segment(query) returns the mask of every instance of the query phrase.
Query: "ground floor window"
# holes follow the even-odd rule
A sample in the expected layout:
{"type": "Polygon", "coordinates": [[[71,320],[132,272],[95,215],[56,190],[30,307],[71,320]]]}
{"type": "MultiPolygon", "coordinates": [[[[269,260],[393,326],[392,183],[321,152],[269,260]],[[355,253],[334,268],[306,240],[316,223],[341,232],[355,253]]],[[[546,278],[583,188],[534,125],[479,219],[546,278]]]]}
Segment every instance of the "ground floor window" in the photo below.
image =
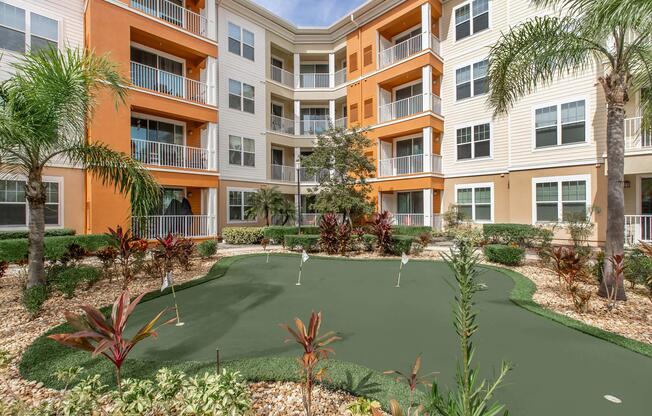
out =
{"type": "Polygon", "coordinates": [[[397,193],[397,214],[424,214],[423,191],[415,191],[413,192],[401,192],[397,193]]]}
{"type": "Polygon", "coordinates": [[[493,184],[470,184],[468,185],[457,185],[455,189],[456,204],[460,212],[464,214],[466,218],[475,222],[493,222],[493,184]]]}
{"type": "Polygon", "coordinates": [[[247,220],[246,215],[247,212],[251,206],[251,199],[255,193],[254,191],[234,190],[230,190],[228,193],[228,217],[229,221],[243,221],[247,220]]]}
{"type": "MultiPolygon", "coordinates": [[[[0,180],[0,227],[26,227],[28,224],[28,205],[25,194],[25,180],[0,180]]],[[[53,181],[46,181],[45,225],[54,226],[60,225],[60,183],[53,181]]]]}
{"type": "Polygon", "coordinates": [[[588,214],[589,202],[589,178],[585,176],[573,176],[567,177],[537,178],[533,179],[534,191],[534,222],[554,222],[567,221],[571,219],[584,217],[588,214]]]}

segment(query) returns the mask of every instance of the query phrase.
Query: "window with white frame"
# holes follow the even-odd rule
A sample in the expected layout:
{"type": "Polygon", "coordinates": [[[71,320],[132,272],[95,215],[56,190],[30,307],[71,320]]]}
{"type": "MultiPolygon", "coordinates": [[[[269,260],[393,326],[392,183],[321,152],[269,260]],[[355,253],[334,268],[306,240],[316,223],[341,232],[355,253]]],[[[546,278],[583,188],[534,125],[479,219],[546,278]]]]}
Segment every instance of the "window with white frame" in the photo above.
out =
{"type": "Polygon", "coordinates": [[[487,58],[483,60],[457,69],[456,72],[456,99],[459,100],[488,93],[488,86],[487,72],[489,62],[487,58]]]}
{"type": "Polygon", "coordinates": [[[457,7],[454,12],[455,24],[455,37],[457,41],[479,32],[489,28],[489,0],[472,0],[472,1],[457,7]]]}
{"type": "Polygon", "coordinates": [[[255,90],[253,86],[235,80],[229,79],[229,108],[254,114],[255,108],[255,90]]]}
{"type": "Polygon", "coordinates": [[[487,157],[491,156],[491,133],[490,122],[478,125],[465,127],[456,129],[457,153],[457,160],[463,160],[487,157]]]}
{"type": "Polygon", "coordinates": [[[589,211],[589,201],[588,178],[582,176],[580,177],[556,178],[536,178],[533,180],[534,186],[534,198],[535,202],[534,217],[534,222],[554,222],[567,221],[571,219],[575,219],[586,218],[589,211]]]}
{"type": "Polygon", "coordinates": [[[35,51],[52,46],[57,48],[59,40],[59,23],[58,21],[25,9],[13,6],[0,1],[0,49],[23,53],[27,50],[35,51]]]}
{"type": "Polygon", "coordinates": [[[256,192],[252,191],[234,190],[229,190],[228,195],[228,221],[244,221],[248,219],[246,215],[251,206],[251,201],[256,192]]]}
{"type": "MultiPolygon", "coordinates": [[[[26,200],[24,180],[0,180],[0,227],[24,227],[28,226],[28,204],[26,200]]],[[[51,226],[55,226],[60,225],[60,182],[46,181],[45,224],[51,226]]]]}
{"type": "Polygon", "coordinates": [[[229,164],[234,165],[253,167],[255,166],[255,141],[252,139],[229,135],[229,164]]]}
{"type": "Polygon", "coordinates": [[[456,186],[456,202],[459,212],[463,213],[467,219],[477,222],[489,222],[493,221],[492,215],[493,191],[493,187],[489,184],[474,184],[470,185],[464,185],[456,186]]]}
{"type": "Polygon", "coordinates": [[[587,141],[586,126],[586,105],[585,100],[580,100],[569,102],[542,107],[535,109],[535,147],[538,148],[578,143],[584,143],[587,141]]]}
{"type": "Polygon", "coordinates": [[[229,22],[228,27],[228,48],[229,52],[239,55],[254,62],[254,34],[251,32],[239,26],[229,22]]]}

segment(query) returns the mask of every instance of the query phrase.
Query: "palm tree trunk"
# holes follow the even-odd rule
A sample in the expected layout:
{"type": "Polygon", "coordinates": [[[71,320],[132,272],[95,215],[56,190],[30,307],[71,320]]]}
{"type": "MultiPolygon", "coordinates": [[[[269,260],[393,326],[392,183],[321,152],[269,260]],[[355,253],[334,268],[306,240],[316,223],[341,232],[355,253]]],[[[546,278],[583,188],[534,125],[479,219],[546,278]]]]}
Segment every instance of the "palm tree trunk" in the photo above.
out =
{"type": "Polygon", "coordinates": [[[45,284],[44,256],[45,212],[45,190],[40,172],[30,173],[26,186],[26,197],[29,207],[28,259],[28,265],[27,288],[45,284]]]}
{"type": "MultiPolygon", "coordinates": [[[[623,187],[624,181],[624,102],[610,102],[608,106],[607,125],[607,133],[608,179],[606,247],[606,260],[615,254],[624,254],[624,216],[625,212],[623,187]]],[[[615,283],[615,279],[611,262],[605,260],[603,268],[604,284],[600,286],[598,294],[603,297],[607,297],[607,289],[613,293],[613,287],[615,283]]],[[[625,287],[621,278],[617,287],[616,300],[626,300],[625,287]]]]}

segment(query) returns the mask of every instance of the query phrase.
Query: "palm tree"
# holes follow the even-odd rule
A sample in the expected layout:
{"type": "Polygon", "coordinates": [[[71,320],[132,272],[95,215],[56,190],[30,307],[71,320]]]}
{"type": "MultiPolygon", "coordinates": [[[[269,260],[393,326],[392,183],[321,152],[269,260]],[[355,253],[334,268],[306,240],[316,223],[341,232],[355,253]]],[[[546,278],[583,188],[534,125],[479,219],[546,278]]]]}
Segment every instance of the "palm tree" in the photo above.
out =
{"type": "Polygon", "coordinates": [[[117,104],[125,102],[127,82],[109,59],[76,49],[59,50],[52,48],[34,53],[27,53],[21,61],[13,65],[15,71],[12,77],[0,84],[0,174],[19,174],[26,178],[25,193],[29,208],[29,246],[27,287],[45,283],[44,264],[44,244],[46,187],[43,181],[44,170],[50,162],[63,162],[85,169],[106,185],[113,185],[118,192],[130,196],[134,215],[143,215],[159,202],[160,187],[149,173],[136,161],[126,154],[114,151],[101,142],[90,143],[86,136],[86,128],[95,107],[97,94],[104,89],[112,94],[117,104]]]}
{"type": "MultiPolygon", "coordinates": [[[[652,85],[652,18],[652,2],[648,0],[532,0],[533,4],[540,7],[552,7],[563,10],[563,14],[539,17],[526,21],[503,35],[490,51],[489,77],[490,91],[488,100],[496,115],[506,114],[517,100],[542,86],[550,84],[557,78],[575,71],[598,66],[600,74],[596,79],[604,90],[607,106],[608,209],[606,245],[606,255],[622,254],[624,250],[624,129],[625,105],[635,91],[652,85]]],[[[648,127],[652,112],[652,94],[641,94],[644,125],[648,127]]],[[[605,285],[611,289],[615,282],[610,262],[604,262],[605,285]]],[[[622,282],[618,288],[618,299],[626,299],[622,282]]],[[[605,288],[601,287],[601,296],[605,294],[605,288]]]]}
{"type": "Polygon", "coordinates": [[[275,187],[270,188],[262,187],[253,195],[248,203],[249,207],[245,213],[245,214],[248,219],[252,219],[258,216],[263,216],[265,219],[267,227],[270,225],[270,216],[278,212],[278,210],[282,203],[283,199],[282,193],[275,187]]]}
{"type": "Polygon", "coordinates": [[[280,215],[283,219],[283,220],[281,225],[285,226],[288,222],[294,220],[296,217],[296,208],[295,204],[293,200],[287,198],[283,198],[280,205],[277,210],[276,214],[280,215]]]}

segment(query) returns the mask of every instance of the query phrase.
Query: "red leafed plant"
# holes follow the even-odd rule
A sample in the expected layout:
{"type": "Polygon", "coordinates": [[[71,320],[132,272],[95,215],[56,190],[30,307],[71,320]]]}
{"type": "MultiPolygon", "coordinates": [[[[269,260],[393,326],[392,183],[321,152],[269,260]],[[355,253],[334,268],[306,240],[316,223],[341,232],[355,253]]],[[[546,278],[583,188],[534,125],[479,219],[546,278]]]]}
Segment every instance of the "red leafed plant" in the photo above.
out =
{"type": "Polygon", "coordinates": [[[340,339],[334,332],[330,331],[322,335],[319,334],[322,318],[321,312],[317,313],[312,311],[309,323],[307,327],[299,318],[295,318],[295,330],[286,324],[279,325],[288,331],[293,336],[284,342],[290,342],[295,341],[303,347],[304,353],[298,360],[301,369],[302,383],[302,398],[306,416],[312,416],[311,409],[312,389],[315,381],[321,381],[326,376],[326,369],[324,366],[316,372],[316,368],[320,361],[328,358],[329,354],[335,354],[333,349],[327,346],[333,342],[340,339]]]}
{"type": "Polygon", "coordinates": [[[319,222],[320,234],[320,243],[321,249],[332,255],[338,253],[338,233],[339,223],[336,215],[332,213],[326,213],[321,218],[319,222]]]}
{"type": "MultiPolygon", "coordinates": [[[[431,383],[427,380],[437,373],[436,372],[432,372],[425,375],[420,375],[421,363],[421,356],[419,355],[412,366],[409,373],[406,374],[400,371],[394,370],[385,371],[384,374],[392,374],[397,375],[396,380],[397,382],[404,381],[408,384],[409,390],[409,405],[407,414],[410,415],[411,409],[413,405],[413,398],[415,390],[421,385],[430,387],[431,383]]],[[[418,409],[417,412],[419,412],[423,409],[418,409]]]]}
{"type": "Polygon", "coordinates": [[[609,310],[613,309],[616,304],[618,288],[622,283],[624,277],[625,265],[625,256],[622,254],[615,254],[608,258],[608,260],[612,266],[614,281],[610,288],[606,283],[606,279],[602,279],[604,284],[607,296],[607,306],[609,310]]]}
{"type": "Polygon", "coordinates": [[[177,258],[179,250],[177,239],[173,234],[169,233],[165,238],[157,237],[158,244],[153,250],[153,254],[156,259],[163,262],[164,273],[166,274],[172,270],[173,266],[173,261],[177,258]]]}
{"type": "Polygon", "coordinates": [[[88,305],[80,306],[84,313],[83,315],[76,315],[69,312],[65,313],[66,320],[76,332],[65,334],[55,334],[47,337],[61,344],[74,348],[91,352],[93,357],[102,355],[114,364],[116,372],[116,382],[119,392],[121,389],[121,368],[130,351],[141,341],[151,336],[156,337],[158,327],[176,321],[176,319],[169,320],[156,327],[154,327],[168,309],[162,311],[146,324],[129,340],[124,337],[126,325],[130,316],[144,295],[143,293],[131,302],[129,291],[123,291],[113,304],[111,315],[108,319],[97,309],[88,305]]]}
{"type": "Polygon", "coordinates": [[[106,235],[110,237],[110,244],[117,249],[118,253],[117,259],[123,278],[122,290],[128,289],[129,284],[133,278],[133,264],[138,254],[143,253],[147,250],[147,242],[133,235],[128,228],[125,232],[119,224],[114,231],[111,227],[106,235]]]}
{"type": "Polygon", "coordinates": [[[393,251],[392,236],[392,226],[391,222],[392,216],[388,211],[382,211],[384,212],[374,214],[372,227],[374,235],[377,237],[377,243],[379,251],[383,254],[389,254],[393,251]]]}

